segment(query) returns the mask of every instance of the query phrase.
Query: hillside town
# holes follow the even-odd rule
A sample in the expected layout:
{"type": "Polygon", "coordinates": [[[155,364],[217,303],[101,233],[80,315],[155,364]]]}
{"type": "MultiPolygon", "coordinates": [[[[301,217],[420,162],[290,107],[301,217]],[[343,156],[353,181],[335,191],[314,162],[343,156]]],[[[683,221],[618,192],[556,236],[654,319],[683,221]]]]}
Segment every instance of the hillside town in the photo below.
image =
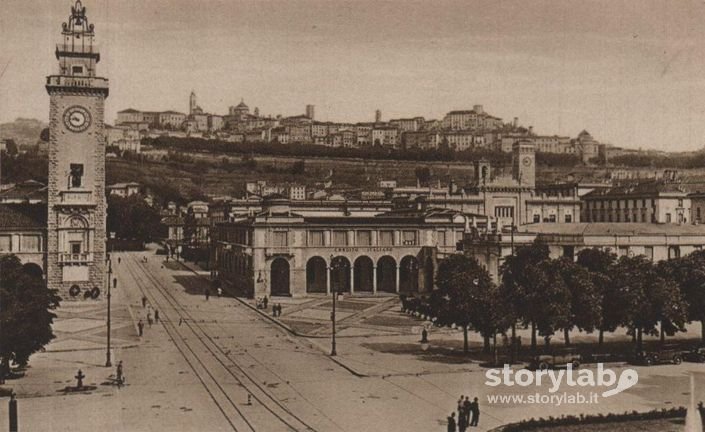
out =
{"type": "Polygon", "coordinates": [[[381,109],[374,112],[374,121],[353,123],[321,122],[316,120],[314,105],[306,105],[305,114],[285,117],[261,114],[256,106],[253,111],[244,101],[230,107],[226,115],[206,113],[199,105],[196,94],[191,92],[188,114],[170,110],[161,112],[143,111],[130,108],[118,112],[115,125],[107,128],[108,144],[123,150],[139,152],[142,137],[156,138],[164,136],[184,138],[188,137],[218,140],[235,143],[249,143],[310,144],[338,148],[361,148],[376,146],[391,149],[432,149],[447,148],[458,152],[479,149],[510,153],[514,143],[520,141],[533,144],[537,152],[576,155],[583,163],[593,162],[599,158],[606,160],[616,156],[639,153],[634,149],[626,149],[598,142],[585,129],[575,137],[536,134],[532,127],[521,126],[517,117],[508,123],[486,112],[483,105],[474,105],[472,109],[450,111],[441,120],[417,117],[383,120],[381,109]]]}

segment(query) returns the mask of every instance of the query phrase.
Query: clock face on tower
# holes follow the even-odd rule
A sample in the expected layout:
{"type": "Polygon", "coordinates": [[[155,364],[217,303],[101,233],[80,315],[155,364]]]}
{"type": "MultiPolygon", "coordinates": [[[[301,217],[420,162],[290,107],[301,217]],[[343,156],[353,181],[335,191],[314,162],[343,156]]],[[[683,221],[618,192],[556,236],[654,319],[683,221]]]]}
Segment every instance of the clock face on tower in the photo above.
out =
{"type": "Polygon", "coordinates": [[[66,128],[73,132],[79,133],[85,131],[91,124],[92,119],[89,111],[84,107],[76,105],[68,108],[64,113],[63,120],[66,128]]]}
{"type": "Polygon", "coordinates": [[[529,157],[525,157],[522,162],[524,166],[530,166],[532,162],[531,158],[529,157]]]}

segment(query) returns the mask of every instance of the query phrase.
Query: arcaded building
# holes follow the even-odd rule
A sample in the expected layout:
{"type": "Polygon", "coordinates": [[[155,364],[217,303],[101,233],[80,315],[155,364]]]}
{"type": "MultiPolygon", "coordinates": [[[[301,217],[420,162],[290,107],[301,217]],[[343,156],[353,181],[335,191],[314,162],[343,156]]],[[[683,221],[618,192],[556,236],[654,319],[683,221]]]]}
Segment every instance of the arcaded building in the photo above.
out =
{"type": "Polygon", "coordinates": [[[213,244],[218,279],[226,289],[250,296],[274,295],[291,296],[337,292],[376,294],[381,293],[420,293],[432,291],[438,258],[456,252],[456,244],[471,227],[480,223],[480,219],[448,209],[432,209],[420,210],[409,208],[389,211],[375,215],[312,215],[304,216],[293,211],[289,199],[274,197],[262,201],[262,210],[256,214],[217,224],[214,231],[213,244]]]}

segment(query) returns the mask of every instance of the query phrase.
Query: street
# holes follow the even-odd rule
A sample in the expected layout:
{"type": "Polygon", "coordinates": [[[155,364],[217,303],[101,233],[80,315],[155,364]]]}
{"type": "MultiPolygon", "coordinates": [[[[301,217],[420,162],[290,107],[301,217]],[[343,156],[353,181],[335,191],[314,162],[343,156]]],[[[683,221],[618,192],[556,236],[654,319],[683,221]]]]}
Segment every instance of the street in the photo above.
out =
{"type": "MultiPolygon", "coordinates": [[[[480,431],[525,418],[564,414],[644,411],[688,404],[688,372],[703,372],[703,365],[688,363],[675,366],[638,367],[639,385],[594,405],[488,404],[487,394],[509,394],[500,388],[484,386],[485,369],[476,363],[437,361],[408,352],[374,349],[380,346],[412,346],[419,336],[398,334],[341,338],[338,346],[339,356],[334,361],[327,355],[328,339],[295,337],[241,301],[212,294],[208,301],[204,295],[208,281],[177,263],[163,263],[161,257],[146,253],[115,253],[112,258],[122,262],[114,267],[119,283],[113,294],[113,337],[117,345],[113,352],[113,363],[123,359],[128,384],[120,389],[99,382],[115,372],[103,366],[104,350],[98,349],[100,334],[93,336],[93,345],[75,344],[71,350],[55,350],[69,343],[60,337],[48,346],[47,352],[34,356],[26,377],[13,383],[20,400],[21,425],[27,430],[105,430],[315,431],[403,430],[412,431],[444,430],[445,418],[454,410],[460,394],[479,397],[481,412],[480,431]],[[74,394],[60,393],[80,366],[96,390],[74,394]],[[142,308],[141,297],[145,295],[152,308],[159,311],[160,322],[147,326],[147,308],[142,308]],[[137,338],[136,322],[141,319],[145,324],[144,337],[137,338]],[[26,415],[35,410],[45,411],[47,416],[26,415]]],[[[531,394],[548,389],[548,384],[539,388],[511,388],[511,394],[531,394]]],[[[705,399],[705,380],[701,374],[697,375],[698,400],[705,399]]],[[[86,332],[73,316],[79,335],[86,332]]],[[[69,324],[60,317],[57,327],[62,329],[69,324]]],[[[458,334],[435,337],[457,338],[458,334]]],[[[617,371],[627,366],[615,365],[617,371]]],[[[70,302],[61,308],[73,307],[70,302]]]]}

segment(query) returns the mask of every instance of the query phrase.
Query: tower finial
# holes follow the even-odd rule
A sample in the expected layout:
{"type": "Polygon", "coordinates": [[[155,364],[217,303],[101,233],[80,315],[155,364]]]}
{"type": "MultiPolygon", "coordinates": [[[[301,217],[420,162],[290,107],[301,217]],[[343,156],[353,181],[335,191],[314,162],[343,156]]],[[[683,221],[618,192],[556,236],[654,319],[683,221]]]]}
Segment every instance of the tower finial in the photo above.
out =
{"type": "Polygon", "coordinates": [[[64,33],[73,34],[92,34],[94,28],[93,24],[89,24],[86,15],[86,8],[82,5],[81,0],[76,0],[75,4],[71,8],[71,14],[66,23],[63,23],[62,27],[64,33]]]}

